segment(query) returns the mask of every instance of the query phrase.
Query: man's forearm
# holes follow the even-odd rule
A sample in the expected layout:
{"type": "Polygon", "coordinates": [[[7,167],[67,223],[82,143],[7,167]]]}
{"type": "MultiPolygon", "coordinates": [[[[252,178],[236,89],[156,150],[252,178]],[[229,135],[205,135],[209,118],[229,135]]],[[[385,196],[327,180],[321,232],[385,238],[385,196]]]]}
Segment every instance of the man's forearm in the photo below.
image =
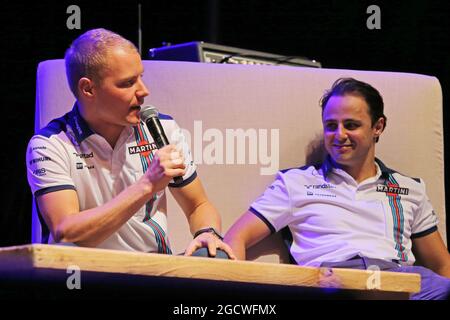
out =
{"type": "Polygon", "coordinates": [[[442,267],[437,270],[436,269],[436,273],[438,273],[438,274],[447,278],[450,278],[450,265],[445,265],[447,266],[442,267]]]}
{"type": "Polygon", "coordinates": [[[224,242],[230,246],[233,251],[233,252],[238,260],[246,260],[246,249],[245,245],[242,241],[242,240],[237,237],[234,237],[231,233],[227,233],[224,238],[224,242]]]}
{"type": "Polygon", "coordinates": [[[119,229],[124,224],[149,200],[152,195],[152,188],[139,182],[131,185],[114,198],[101,206],[83,211],[69,216],[64,219],[56,231],[56,240],[62,242],[72,242],[84,246],[95,247],[106,239],[119,229]]]}
{"type": "Polygon", "coordinates": [[[212,227],[218,232],[221,232],[221,219],[219,214],[217,210],[209,201],[205,201],[197,207],[195,209],[189,216],[188,219],[189,224],[191,233],[193,234],[197,231],[203,228],[212,227]]]}

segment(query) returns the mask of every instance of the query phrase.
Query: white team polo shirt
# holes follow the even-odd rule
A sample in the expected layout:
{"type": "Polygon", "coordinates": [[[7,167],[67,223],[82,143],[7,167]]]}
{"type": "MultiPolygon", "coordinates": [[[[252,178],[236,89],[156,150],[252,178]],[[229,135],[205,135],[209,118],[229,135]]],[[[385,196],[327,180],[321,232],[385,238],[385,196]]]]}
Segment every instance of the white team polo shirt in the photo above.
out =
{"type": "Polygon", "coordinates": [[[251,205],[250,210],[265,222],[272,232],[277,232],[287,225],[293,237],[290,252],[297,264],[307,266],[319,266],[323,262],[339,262],[347,260],[357,255],[397,262],[406,265],[413,265],[415,258],[411,250],[412,243],[411,238],[424,236],[437,230],[438,221],[425,191],[425,186],[423,180],[407,177],[384,166],[382,162],[376,159],[377,175],[358,184],[346,171],[332,167],[331,162],[328,158],[318,170],[313,166],[291,169],[279,172],[275,180],[257,200],[251,205]]]}
{"type": "MultiPolygon", "coordinates": [[[[93,132],[79,113],[76,103],[73,110],[62,117],[52,121],[31,138],[27,152],[27,168],[28,182],[35,197],[59,190],[72,189],[77,192],[81,211],[96,207],[108,202],[128,186],[136,182],[147,169],[157,148],[144,123],[124,129],[113,149],[103,137],[93,132]]],[[[164,194],[163,191],[158,193],[116,232],[97,247],[101,248],[147,252],[171,253],[167,232],[167,214],[159,209],[160,201],[164,194]]],[[[183,187],[196,178],[196,169],[181,130],[170,116],[160,114],[159,118],[169,141],[182,147],[186,163],[186,173],[181,184],[169,183],[170,187],[183,187]]],[[[43,229],[43,243],[54,243],[52,237],[39,214],[43,229]]]]}

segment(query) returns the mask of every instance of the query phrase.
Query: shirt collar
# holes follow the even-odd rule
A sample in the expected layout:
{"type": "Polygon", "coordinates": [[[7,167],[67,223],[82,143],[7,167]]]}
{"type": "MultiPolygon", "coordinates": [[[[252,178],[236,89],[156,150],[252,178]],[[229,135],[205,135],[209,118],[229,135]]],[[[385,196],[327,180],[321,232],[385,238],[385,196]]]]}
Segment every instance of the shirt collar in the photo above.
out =
{"type": "Polygon", "coordinates": [[[84,140],[94,133],[87,123],[81,115],[79,111],[79,107],[76,101],[73,108],[68,114],[68,120],[67,120],[74,134],[75,138],[79,144],[84,140]]]}
{"type": "Polygon", "coordinates": [[[388,175],[395,173],[395,171],[385,166],[385,165],[382,161],[377,158],[375,158],[375,162],[377,163],[380,168],[381,172],[381,177],[385,179],[386,179],[390,176],[388,175]]]}
{"type": "MultiPolygon", "coordinates": [[[[327,155],[324,162],[323,162],[322,166],[321,166],[324,178],[326,178],[333,170],[337,168],[335,163],[329,155],[327,155]]],[[[378,175],[378,167],[381,172],[381,177],[385,179],[388,178],[389,174],[396,172],[391,169],[385,166],[385,165],[382,161],[377,158],[375,158],[375,162],[377,166],[377,173],[378,175]]]]}

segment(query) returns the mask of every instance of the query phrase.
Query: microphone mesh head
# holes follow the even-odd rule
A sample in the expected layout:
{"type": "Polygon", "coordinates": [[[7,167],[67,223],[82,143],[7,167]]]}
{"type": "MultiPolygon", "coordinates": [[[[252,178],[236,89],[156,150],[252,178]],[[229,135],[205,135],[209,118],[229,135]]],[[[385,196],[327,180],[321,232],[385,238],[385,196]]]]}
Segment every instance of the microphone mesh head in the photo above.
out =
{"type": "Polygon", "coordinates": [[[156,107],[155,107],[151,105],[147,105],[147,106],[142,107],[139,113],[140,119],[145,122],[146,122],[146,120],[152,117],[158,117],[159,113],[156,107]]]}

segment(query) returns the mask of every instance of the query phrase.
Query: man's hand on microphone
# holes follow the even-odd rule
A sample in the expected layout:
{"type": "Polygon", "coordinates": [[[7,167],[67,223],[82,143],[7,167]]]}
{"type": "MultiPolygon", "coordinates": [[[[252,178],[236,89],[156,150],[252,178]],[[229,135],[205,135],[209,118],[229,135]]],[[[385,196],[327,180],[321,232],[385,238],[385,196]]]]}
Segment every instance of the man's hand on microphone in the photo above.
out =
{"type": "Polygon", "coordinates": [[[179,176],[183,176],[185,172],[184,156],[177,149],[174,145],[167,145],[157,151],[149,167],[144,175],[141,179],[145,179],[149,183],[152,185],[152,191],[157,192],[163,190],[173,178],[179,176]]]}

